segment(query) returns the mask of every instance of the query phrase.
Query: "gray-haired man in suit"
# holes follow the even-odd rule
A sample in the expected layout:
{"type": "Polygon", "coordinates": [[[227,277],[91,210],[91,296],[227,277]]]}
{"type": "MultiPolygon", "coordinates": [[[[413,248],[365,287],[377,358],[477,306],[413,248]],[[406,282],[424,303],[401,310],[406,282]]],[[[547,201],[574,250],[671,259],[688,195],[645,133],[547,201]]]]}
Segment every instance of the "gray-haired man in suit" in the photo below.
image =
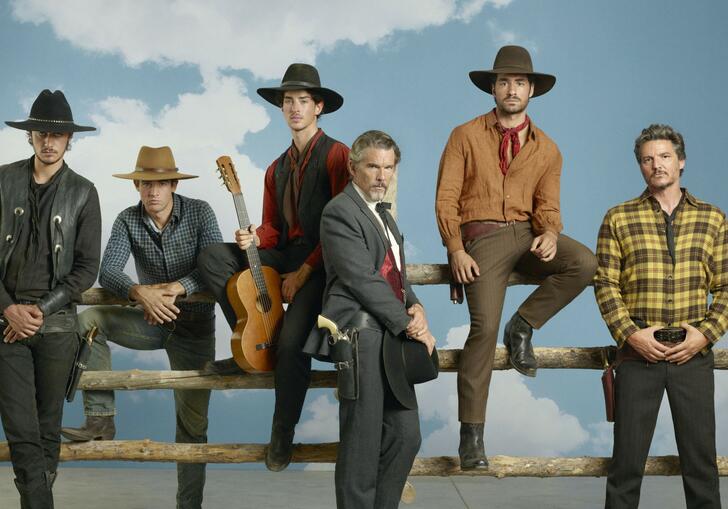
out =
{"type": "MultiPolygon", "coordinates": [[[[436,342],[429,330],[424,310],[406,279],[402,236],[382,200],[400,159],[399,148],[391,137],[381,131],[369,131],[356,138],[349,155],[349,170],[352,180],[342,192],[328,203],[322,214],[321,238],[327,281],[322,313],[342,327],[351,326],[359,328],[358,347],[359,390],[357,399],[340,399],[340,442],[335,473],[337,508],[376,509],[396,508],[421,441],[415,393],[411,385],[398,385],[388,378],[382,363],[382,344],[403,332],[426,345],[430,353],[436,342]]],[[[313,331],[304,350],[316,356],[325,356],[327,344],[319,330],[313,331]]]]}

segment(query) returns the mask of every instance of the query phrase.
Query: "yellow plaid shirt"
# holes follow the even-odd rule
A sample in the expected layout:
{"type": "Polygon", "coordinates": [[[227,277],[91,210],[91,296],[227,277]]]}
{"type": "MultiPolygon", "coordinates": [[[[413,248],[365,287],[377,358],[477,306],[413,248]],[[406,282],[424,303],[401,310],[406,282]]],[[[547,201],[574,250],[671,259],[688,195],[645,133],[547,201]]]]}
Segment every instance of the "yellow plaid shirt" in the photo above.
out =
{"type": "Polygon", "coordinates": [[[659,203],[646,191],[639,197],[621,204],[608,211],[600,228],[597,246],[598,269],[594,281],[596,299],[602,315],[613,337],[621,347],[632,334],[640,329],[632,319],[640,319],[651,325],[676,326],[686,321],[695,326],[713,343],[717,342],[728,328],[728,230],[725,214],[718,208],[696,199],[685,190],[683,198],[677,208],[673,224],[675,247],[674,264],[668,249],[665,218],[659,203]],[[709,306],[708,297],[709,291],[714,298],[709,306]]]}

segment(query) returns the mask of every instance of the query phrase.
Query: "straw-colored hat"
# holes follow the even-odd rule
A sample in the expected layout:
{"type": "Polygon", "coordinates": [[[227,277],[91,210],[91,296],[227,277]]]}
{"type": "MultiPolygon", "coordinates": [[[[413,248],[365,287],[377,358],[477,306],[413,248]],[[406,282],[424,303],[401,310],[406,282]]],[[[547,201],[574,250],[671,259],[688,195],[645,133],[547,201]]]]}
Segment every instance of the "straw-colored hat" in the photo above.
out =
{"type": "Polygon", "coordinates": [[[166,146],[155,148],[154,147],[142,146],[139,151],[135,169],[132,173],[113,174],[114,177],[132,180],[148,181],[177,180],[196,178],[198,177],[194,175],[180,173],[177,167],[170,147],[166,146]]]}

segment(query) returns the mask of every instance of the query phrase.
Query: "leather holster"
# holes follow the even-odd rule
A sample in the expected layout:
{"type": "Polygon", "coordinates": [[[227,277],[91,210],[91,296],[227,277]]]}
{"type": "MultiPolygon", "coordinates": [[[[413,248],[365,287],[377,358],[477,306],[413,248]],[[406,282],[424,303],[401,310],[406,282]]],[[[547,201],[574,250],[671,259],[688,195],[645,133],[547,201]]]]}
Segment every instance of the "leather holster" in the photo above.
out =
{"type": "Polygon", "coordinates": [[[346,339],[340,339],[334,342],[330,337],[330,357],[337,371],[337,385],[339,398],[354,400],[358,399],[359,382],[358,363],[358,330],[354,328],[343,330],[346,335],[346,339]]]}

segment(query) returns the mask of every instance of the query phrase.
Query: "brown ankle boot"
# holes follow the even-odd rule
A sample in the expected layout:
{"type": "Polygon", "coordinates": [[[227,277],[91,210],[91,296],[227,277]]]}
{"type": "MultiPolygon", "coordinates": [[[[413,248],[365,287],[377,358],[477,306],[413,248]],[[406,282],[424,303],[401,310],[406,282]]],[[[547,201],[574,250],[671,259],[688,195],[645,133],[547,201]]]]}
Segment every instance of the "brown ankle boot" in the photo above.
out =
{"type": "Polygon", "coordinates": [[[80,442],[98,440],[112,440],[115,436],[115,431],[114,416],[87,416],[85,423],[81,428],[62,428],[61,433],[63,437],[71,441],[76,441],[80,442]]]}

